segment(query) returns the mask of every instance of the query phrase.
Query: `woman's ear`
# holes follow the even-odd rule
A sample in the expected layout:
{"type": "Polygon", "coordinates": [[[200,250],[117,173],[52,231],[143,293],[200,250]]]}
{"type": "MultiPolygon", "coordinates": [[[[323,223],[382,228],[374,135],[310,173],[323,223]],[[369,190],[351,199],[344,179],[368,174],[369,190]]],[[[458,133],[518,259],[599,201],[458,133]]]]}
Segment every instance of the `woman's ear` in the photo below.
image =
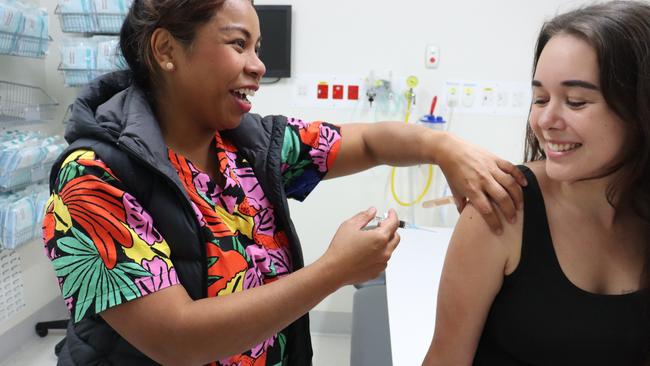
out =
{"type": "Polygon", "coordinates": [[[173,72],[177,66],[175,58],[175,55],[180,46],[177,41],[168,30],[162,28],[158,28],[152,33],[150,48],[151,46],[154,61],[160,69],[166,72],[173,72]]]}

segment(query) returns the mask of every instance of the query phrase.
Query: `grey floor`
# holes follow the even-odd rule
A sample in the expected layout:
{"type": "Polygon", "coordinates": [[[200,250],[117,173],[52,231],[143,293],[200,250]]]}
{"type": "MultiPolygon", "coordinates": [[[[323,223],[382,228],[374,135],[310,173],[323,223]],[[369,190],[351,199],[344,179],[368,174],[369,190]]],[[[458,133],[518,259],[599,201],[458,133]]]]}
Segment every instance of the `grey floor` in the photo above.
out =
{"type": "MultiPolygon", "coordinates": [[[[4,360],[0,360],[0,366],[52,366],[56,365],[56,358],[54,354],[54,347],[57,342],[63,338],[62,332],[53,331],[47,336],[41,339],[35,335],[33,339],[4,360]]],[[[314,353],[313,366],[348,366],[350,358],[350,337],[345,335],[316,334],[312,334],[312,338],[314,353]]]]}

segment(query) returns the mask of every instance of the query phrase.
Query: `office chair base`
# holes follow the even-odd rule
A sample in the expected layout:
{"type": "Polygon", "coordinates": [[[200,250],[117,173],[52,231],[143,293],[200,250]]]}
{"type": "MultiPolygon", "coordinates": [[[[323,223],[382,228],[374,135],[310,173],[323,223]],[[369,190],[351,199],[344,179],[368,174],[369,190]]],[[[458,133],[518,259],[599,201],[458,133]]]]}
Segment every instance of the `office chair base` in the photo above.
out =
{"type": "Polygon", "coordinates": [[[67,329],[68,320],[56,320],[58,321],[40,322],[35,325],[35,330],[38,336],[43,337],[47,336],[50,329],[67,329]]]}

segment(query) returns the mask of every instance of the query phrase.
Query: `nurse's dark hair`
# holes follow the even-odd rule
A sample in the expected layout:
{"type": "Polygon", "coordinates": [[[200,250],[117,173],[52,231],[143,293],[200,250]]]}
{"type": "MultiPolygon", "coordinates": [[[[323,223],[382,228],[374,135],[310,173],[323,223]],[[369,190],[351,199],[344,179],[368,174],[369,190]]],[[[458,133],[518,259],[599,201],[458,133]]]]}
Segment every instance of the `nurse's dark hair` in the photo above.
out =
{"type": "Polygon", "coordinates": [[[212,19],[225,0],[135,0],[128,13],[121,29],[120,40],[121,51],[133,73],[134,81],[140,86],[149,90],[156,81],[161,70],[155,61],[150,44],[152,35],[156,29],[163,28],[169,31],[180,43],[189,48],[194,40],[197,30],[212,19]]]}
{"type": "MultiPolygon", "coordinates": [[[[570,35],[583,40],[593,47],[596,53],[599,66],[599,79],[601,92],[608,106],[622,120],[626,130],[625,150],[623,159],[612,171],[621,170],[620,179],[607,188],[607,199],[614,207],[627,206],[631,207],[650,225],[650,31],[650,3],[638,1],[613,1],[584,7],[559,15],[544,23],[540,32],[535,50],[533,73],[536,68],[542,51],[551,38],[557,35],[570,35]]],[[[532,161],[545,159],[545,155],[531,128],[527,125],[524,161],[532,161]]]]}

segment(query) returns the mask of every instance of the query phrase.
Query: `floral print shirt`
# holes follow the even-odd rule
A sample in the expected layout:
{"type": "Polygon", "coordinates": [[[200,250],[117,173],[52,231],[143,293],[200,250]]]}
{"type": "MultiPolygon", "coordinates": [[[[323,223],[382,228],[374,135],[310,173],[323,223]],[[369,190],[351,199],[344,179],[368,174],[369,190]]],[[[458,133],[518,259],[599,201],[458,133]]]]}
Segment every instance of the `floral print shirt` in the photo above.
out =
{"type": "MultiPolygon", "coordinates": [[[[121,183],[119,178],[92,151],[79,150],[70,154],[62,165],[51,196],[46,206],[43,230],[46,255],[51,259],[65,300],[74,322],[96,315],[107,309],[179,283],[170,254],[170,247],[157,229],[151,217],[121,183]]],[[[288,240],[283,227],[276,220],[273,207],[266,197],[248,162],[239,155],[236,147],[217,134],[215,140],[222,184],[218,184],[184,157],[169,149],[168,156],[190,198],[198,221],[204,230],[209,297],[222,296],[275,281],[293,271],[288,240]]],[[[340,146],[340,128],[323,122],[306,123],[297,119],[290,119],[285,132],[281,167],[285,189],[289,197],[302,200],[311,192],[332,166],[340,146]]],[[[282,365],[286,360],[286,334],[282,331],[247,352],[217,361],[212,365],[282,365]]]]}

